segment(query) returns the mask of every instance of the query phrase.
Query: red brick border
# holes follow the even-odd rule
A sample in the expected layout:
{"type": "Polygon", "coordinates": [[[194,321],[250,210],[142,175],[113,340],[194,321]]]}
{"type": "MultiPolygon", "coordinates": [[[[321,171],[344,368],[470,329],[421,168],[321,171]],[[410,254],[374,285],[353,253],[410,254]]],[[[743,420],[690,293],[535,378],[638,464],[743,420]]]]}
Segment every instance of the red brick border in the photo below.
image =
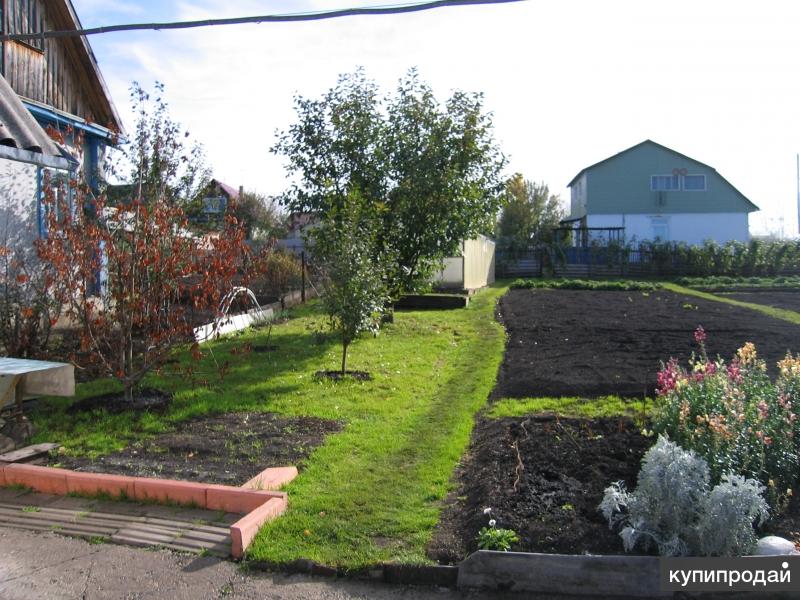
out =
{"type": "Polygon", "coordinates": [[[231,538],[231,556],[241,559],[260,528],[266,521],[276,518],[285,511],[289,503],[286,492],[272,491],[277,487],[292,480],[298,471],[293,467],[282,467],[267,469],[240,488],[227,486],[183,481],[89,473],[20,463],[0,463],[0,486],[21,485],[43,493],[58,495],[77,493],[92,495],[102,493],[115,497],[162,502],[173,502],[229,512],[245,513],[241,519],[230,526],[231,538]]]}

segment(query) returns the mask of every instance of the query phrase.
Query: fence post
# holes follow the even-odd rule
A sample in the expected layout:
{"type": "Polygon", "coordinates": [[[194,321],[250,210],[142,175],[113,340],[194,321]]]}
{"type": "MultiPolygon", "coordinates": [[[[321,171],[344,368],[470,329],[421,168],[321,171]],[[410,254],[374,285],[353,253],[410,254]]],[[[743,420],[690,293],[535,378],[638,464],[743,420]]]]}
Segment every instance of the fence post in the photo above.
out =
{"type": "Polygon", "coordinates": [[[306,269],[305,252],[304,249],[301,253],[301,303],[306,303],[306,269]]]}

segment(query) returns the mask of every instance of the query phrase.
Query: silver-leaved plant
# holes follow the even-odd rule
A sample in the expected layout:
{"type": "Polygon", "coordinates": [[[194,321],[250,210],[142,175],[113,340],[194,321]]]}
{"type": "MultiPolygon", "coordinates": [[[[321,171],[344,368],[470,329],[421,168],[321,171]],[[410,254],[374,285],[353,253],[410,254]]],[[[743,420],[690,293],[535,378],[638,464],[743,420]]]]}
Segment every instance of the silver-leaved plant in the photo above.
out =
{"type": "Polygon", "coordinates": [[[733,475],[726,475],[720,484],[710,490],[710,477],[708,465],[703,459],[660,436],[657,442],[644,456],[636,490],[628,493],[622,482],[615,483],[607,488],[599,508],[612,529],[619,529],[625,551],[630,552],[638,546],[646,551],[655,546],[659,554],[665,556],[710,555],[725,556],[746,554],[755,548],[756,538],[753,529],[753,522],[763,523],[767,516],[767,506],[762,496],[764,488],[756,481],[733,475]]]}

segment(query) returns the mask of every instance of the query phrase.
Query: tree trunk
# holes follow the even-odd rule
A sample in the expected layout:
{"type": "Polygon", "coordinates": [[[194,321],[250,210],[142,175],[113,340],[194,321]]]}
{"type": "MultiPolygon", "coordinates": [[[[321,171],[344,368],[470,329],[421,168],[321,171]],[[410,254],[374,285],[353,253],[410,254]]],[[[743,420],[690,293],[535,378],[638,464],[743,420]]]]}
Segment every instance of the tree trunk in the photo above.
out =
{"type": "Polygon", "coordinates": [[[343,340],[342,349],[342,364],[341,371],[343,377],[346,373],[346,368],[347,352],[349,343],[343,340]]]}
{"type": "Polygon", "coordinates": [[[124,399],[126,403],[131,404],[133,403],[133,392],[134,384],[126,381],[124,391],[124,399]]]}

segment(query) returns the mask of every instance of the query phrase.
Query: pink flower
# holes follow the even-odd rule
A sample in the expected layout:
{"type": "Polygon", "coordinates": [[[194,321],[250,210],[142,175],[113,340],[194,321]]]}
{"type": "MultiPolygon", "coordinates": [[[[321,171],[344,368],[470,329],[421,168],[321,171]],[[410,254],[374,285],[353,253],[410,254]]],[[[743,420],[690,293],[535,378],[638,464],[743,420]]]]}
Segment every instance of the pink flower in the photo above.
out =
{"type": "Polygon", "coordinates": [[[727,366],[727,370],[728,378],[736,383],[740,383],[742,381],[740,365],[738,360],[734,360],[727,366]]]}
{"type": "Polygon", "coordinates": [[[664,395],[675,389],[678,380],[680,375],[680,368],[678,365],[677,360],[673,358],[667,364],[665,368],[658,373],[657,378],[657,395],[664,395]]]}
{"type": "Polygon", "coordinates": [[[698,326],[694,333],[694,338],[697,343],[702,344],[706,340],[707,336],[705,331],[702,326],[698,326]]]}
{"type": "Polygon", "coordinates": [[[761,400],[758,404],[757,407],[759,414],[759,419],[766,419],[769,413],[769,408],[765,401],[761,400]]]}

